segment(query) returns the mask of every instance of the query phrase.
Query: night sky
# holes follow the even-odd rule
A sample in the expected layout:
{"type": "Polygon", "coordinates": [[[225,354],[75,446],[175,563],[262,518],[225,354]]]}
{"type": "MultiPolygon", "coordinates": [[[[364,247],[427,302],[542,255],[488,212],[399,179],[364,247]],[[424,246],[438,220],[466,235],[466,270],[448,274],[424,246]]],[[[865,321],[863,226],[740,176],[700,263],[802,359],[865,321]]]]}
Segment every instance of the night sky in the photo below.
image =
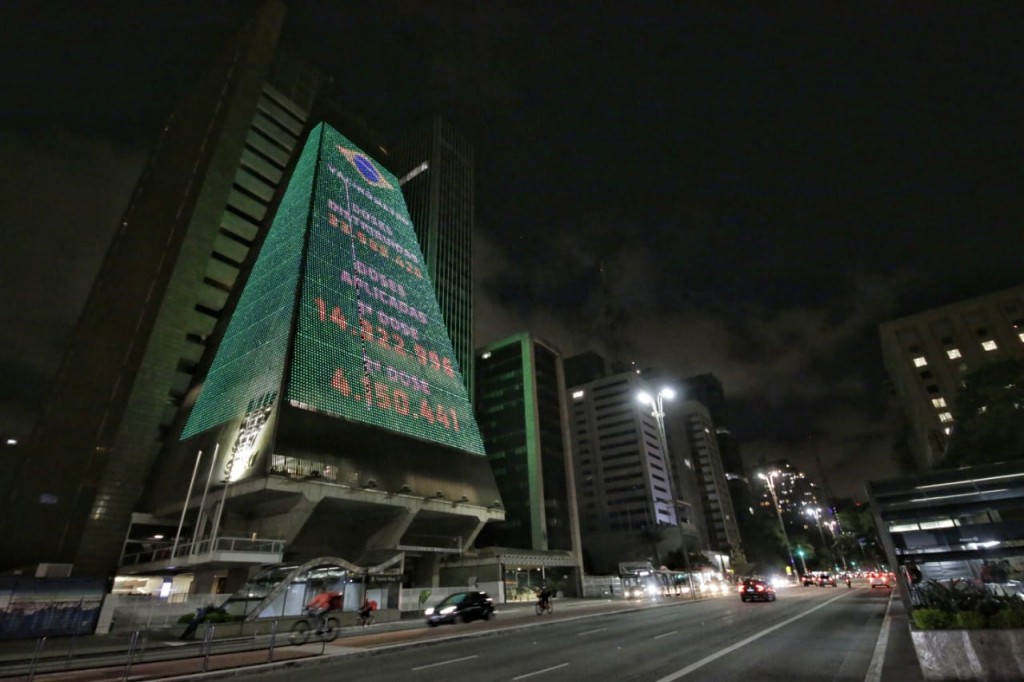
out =
{"type": "MultiPolygon", "coordinates": [[[[338,92],[357,114],[395,140],[436,111],[450,119],[477,149],[476,312],[478,346],[528,328],[570,354],[592,349],[684,375],[712,372],[722,380],[731,405],[729,428],[740,438],[748,462],[784,457],[827,481],[837,495],[862,497],[864,480],[894,475],[877,325],[885,320],[1018,284],[1024,279],[1024,2],[749,3],[727,2],[376,2],[292,2],[285,39],[336,78],[338,92]]],[[[253,1],[43,2],[16,0],[0,6],[0,43],[5,63],[0,111],[0,212],[5,240],[0,262],[0,431],[25,433],[44,401],[64,344],[153,140],[173,107],[224,39],[239,29],[253,1]]]]}

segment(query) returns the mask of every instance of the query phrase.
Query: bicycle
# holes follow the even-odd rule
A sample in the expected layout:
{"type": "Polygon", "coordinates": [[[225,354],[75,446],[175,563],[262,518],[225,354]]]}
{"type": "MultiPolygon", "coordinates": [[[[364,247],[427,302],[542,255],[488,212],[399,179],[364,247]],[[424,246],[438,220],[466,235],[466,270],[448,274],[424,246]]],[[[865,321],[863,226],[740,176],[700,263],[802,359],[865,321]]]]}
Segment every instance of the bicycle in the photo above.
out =
{"type": "Polygon", "coordinates": [[[553,602],[549,599],[547,600],[538,600],[535,606],[535,611],[538,616],[545,614],[553,614],[553,602]]]}
{"type": "Polygon", "coordinates": [[[337,638],[340,625],[336,618],[327,616],[318,616],[314,614],[307,614],[307,616],[294,624],[288,636],[289,643],[293,645],[301,645],[306,643],[310,638],[312,632],[323,642],[332,642],[337,638]],[[315,631],[310,620],[317,619],[315,631]]]}
{"type": "Polygon", "coordinates": [[[374,624],[375,620],[373,616],[372,611],[364,613],[360,613],[357,618],[357,625],[364,627],[368,627],[374,624]]]}

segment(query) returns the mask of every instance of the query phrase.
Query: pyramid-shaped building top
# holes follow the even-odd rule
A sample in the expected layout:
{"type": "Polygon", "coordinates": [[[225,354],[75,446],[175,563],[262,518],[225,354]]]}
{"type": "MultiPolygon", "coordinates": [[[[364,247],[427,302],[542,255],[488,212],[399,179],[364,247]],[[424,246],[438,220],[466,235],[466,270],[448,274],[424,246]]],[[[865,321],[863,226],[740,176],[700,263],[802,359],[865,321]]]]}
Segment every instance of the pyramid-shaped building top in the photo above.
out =
{"type": "Polygon", "coordinates": [[[481,455],[483,446],[464,385],[396,178],[330,126],[322,123],[311,132],[183,433],[183,439],[273,405],[281,394],[291,406],[339,417],[481,455]]]}

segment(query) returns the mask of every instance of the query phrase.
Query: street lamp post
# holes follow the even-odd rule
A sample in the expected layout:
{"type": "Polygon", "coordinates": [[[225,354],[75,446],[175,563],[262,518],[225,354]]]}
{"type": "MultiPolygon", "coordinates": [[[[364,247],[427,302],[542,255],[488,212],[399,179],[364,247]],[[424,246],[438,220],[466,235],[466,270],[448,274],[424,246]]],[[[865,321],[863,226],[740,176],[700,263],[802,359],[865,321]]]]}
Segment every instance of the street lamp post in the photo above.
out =
{"type": "Polygon", "coordinates": [[[823,548],[827,546],[820,517],[821,513],[821,509],[816,507],[812,508],[805,509],[805,514],[813,516],[816,522],[823,548]]]}
{"type": "Polygon", "coordinates": [[[813,507],[805,510],[805,514],[814,517],[819,533],[823,550],[828,547],[825,538],[820,517],[821,515],[821,509],[817,507],[813,507]]]}
{"type": "MultiPolygon", "coordinates": [[[[667,437],[664,422],[664,399],[672,400],[675,396],[675,390],[664,386],[654,397],[644,391],[637,395],[638,400],[652,409],[652,415],[656,421],[660,440],[662,447],[662,453],[666,467],[671,467],[668,451],[667,437]]],[[[691,598],[695,598],[695,593],[688,551],[688,543],[682,528],[677,519],[676,525],[680,533],[684,562],[691,598]]],[[[677,508],[674,508],[673,513],[677,514],[677,508]]]]}
{"type": "Polygon", "coordinates": [[[766,475],[760,472],[757,476],[765,480],[773,502],[782,531],[791,567],[795,574],[797,570],[793,553],[783,519],[781,510],[773,483],[773,477],[779,473],[774,471],[766,475]]]}

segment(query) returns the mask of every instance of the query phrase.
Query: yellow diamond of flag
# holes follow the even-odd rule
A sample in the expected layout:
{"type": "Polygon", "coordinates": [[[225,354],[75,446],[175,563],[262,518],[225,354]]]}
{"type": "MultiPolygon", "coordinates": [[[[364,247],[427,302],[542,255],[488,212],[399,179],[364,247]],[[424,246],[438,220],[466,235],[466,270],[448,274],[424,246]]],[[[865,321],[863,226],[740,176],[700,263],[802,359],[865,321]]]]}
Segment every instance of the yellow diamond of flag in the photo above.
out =
{"type": "Polygon", "coordinates": [[[337,149],[352,165],[369,185],[380,188],[393,189],[393,187],[380,172],[373,161],[368,156],[357,150],[345,148],[340,145],[336,145],[337,149]]]}

